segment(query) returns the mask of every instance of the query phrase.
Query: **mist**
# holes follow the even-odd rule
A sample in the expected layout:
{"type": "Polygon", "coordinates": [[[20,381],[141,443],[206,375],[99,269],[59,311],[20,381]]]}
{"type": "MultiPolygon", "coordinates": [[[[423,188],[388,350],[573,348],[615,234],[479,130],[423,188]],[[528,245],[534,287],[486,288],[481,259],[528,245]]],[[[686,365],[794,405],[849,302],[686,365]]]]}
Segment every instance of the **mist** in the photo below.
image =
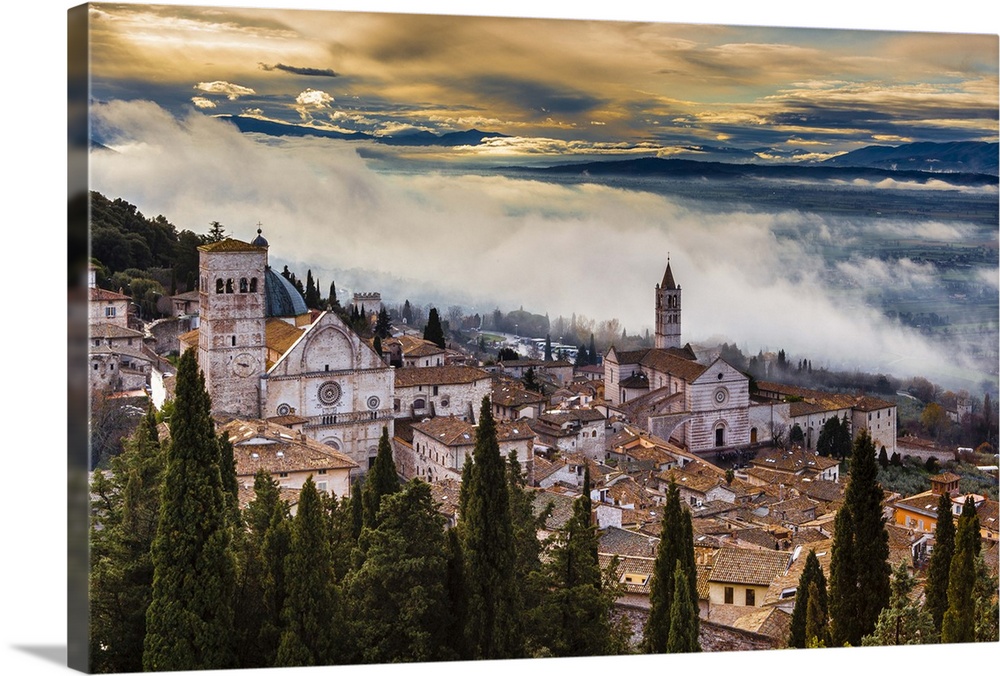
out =
{"type": "MultiPolygon", "coordinates": [[[[361,158],[361,145],[319,138],[277,139],[240,134],[231,124],[194,112],[179,119],[151,102],[115,102],[93,106],[94,125],[110,150],[91,153],[91,187],[111,198],[121,197],[148,216],[163,215],[179,229],[207,232],[210,221],[221,221],[229,236],[251,240],[260,222],[274,267],[286,264],[302,278],[309,268],[324,294],[333,280],[340,291],[381,291],[385,303],[424,302],[443,307],[459,303],[474,311],[524,309],[554,318],[579,313],[598,320],[617,318],[630,335],[652,330],[654,285],[660,281],[669,255],[675,279],[683,289],[683,340],[692,342],[721,337],[751,353],[771,349],[809,357],[814,364],[891,373],[898,376],[954,377],[956,368],[968,367],[953,345],[946,350],[915,331],[888,319],[865,298],[870,289],[919,288],[929,294],[945,294],[931,264],[907,259],[888,263],[855,251],[849,258],[832,263],[821,253],[824,246],[849,243],[877,231],[889,236],[929,236],[955,242],[969,236],[968,225],[944,222],[868,221],[796,211],[748,211],[639,191],[585,183],[566,185],[501,176],[442,171],[397,173],[361,158]]],[[[983,283],[996,289],[996,275],[983,274],[983,283]]]]}

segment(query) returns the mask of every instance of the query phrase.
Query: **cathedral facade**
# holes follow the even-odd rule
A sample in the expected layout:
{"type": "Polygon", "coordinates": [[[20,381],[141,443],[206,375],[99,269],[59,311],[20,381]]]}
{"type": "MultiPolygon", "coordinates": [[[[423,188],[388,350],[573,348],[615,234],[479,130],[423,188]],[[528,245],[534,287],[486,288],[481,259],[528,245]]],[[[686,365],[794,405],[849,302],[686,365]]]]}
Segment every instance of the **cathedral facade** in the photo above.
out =
{"type": "Polygon", "coordinates": [[[393,370],[369,346],[334,313],[309,310],[297,289],[268,266],[268,243],[260,233],[251,243],[228,239],[199,247],[199,328],[181,337],[182,346],[196,348],[215,416],[282,421],[351,458],[364,471],[375,457],[383,426],[393,435],[393,370]]]}

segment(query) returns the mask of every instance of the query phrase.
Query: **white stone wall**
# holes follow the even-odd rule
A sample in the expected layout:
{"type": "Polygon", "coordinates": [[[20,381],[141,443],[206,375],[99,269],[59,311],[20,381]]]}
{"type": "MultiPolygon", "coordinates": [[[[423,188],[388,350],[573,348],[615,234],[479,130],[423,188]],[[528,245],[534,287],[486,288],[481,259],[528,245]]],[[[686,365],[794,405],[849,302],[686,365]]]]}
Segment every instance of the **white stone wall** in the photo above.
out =
{"type": "Polygon", "coordinates": [[[492,390],[491,378],[487,376],[472,383],[421,385],[396,388],[392,405],[393,415],[398,418],[444,416],[453,415],[457,417],[468,418],[468,422],[475,423],[480,411],[483,398],[491,396],[492,390]],[[422,407],[416,405],[423,401],[422,407]]]}
{"type": "Polygon", "coordinates": [[[875,446],[876,452],[884,445],[890,457],[896,451],[897,409],[892,407],[869,412],[855,410],[850,417],[852,424],[852,429],[855,439],[860,434],[861,430],[867,428],[875,446]]]}
{"type": "Polygon", "coordinates": [[[694,452],[702,452],[715,449],[745,446],[749,444],[749,382],[747,377],[722,360],[716,360],[687,388],[686,397],[692,416],[688,426],[688,449],[694,452]],[[723,428],[723,444],[717,444],[716,431],[723,428]]]}
{"type": "Polygon", "coordinates": [[[756,429],[756,443],[761,444],[771,443],[772,437],[772,422],[776,425],[782,425],[790,429],[790,423],[789,404],[782,402],[750,405],[748,413],[749,438],[753,439],[753,430],[756,429]]]}

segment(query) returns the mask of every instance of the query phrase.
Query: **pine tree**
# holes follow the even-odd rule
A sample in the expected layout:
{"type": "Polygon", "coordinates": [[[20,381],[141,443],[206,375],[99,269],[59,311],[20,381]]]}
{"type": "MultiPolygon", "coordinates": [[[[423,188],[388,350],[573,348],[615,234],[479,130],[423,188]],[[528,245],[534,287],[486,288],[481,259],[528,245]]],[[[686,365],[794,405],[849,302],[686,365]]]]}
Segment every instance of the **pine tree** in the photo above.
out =
{"type": "Polygon", "coordinates": [[[873,631],[880,612],[889,602],[891,570],[888,561],[888,534],[885,528],[882,508],[883,492],[877,480],[878,470],[874,445],[867,429],[863,429],[855,442],[852,457],[849,482],[845,491],[845,498],[835,521],[834,547],[831,553],[830,614],[834,640],[837,645],[845,643],[858,646],[862,637],[873,631]],[[844,558],[851,559],[850,566],[845,566],[844,558]],[[844,512],[850,518],[842,519],[840,512],[844,512]]]}
{"type": "Polygon", "coordinates": [[[470,657],[485,659],[504,659],[522,656],[524,643],[519,583],[514,574],[516,557],[505,464],[500,454],[489,398],[483,397],[472,462],[467,480],[463,475],[461,504],[462,510],[460,526],[465,568],[467,574],[468,616],[466,635],[470,657]]]}
{"type": "MultiPolygon", "coordinates": [[[[818,558],[814,550],[810,550],[798,582],[795,604],[792,614],[788,646],[794,648],[807,648],[807,629],[806,631],[808,609],[815,590],[817,610],[823,618],[825,624],[829,611],[828,604],[826,579],[818,558]]],[[[825,626],[824,634],[819,637],[825,641],[825,626]]]]}
{"type": "Polygon", "coordinates": [[[551,338],[549,334],[546,335],[544,350],[544,361],[552,361],[552,351],[551,338]]]}
{"type": "Polygon", "coordinates": [[[413,323],[413,316],[412,309],[410,305],[408,298],[404,303],[404,305],[401,314],[402,319],[405,324],[409,325],[413,323]]]}
{"type": "Polygon", "coordinates": [[[942,493],[939,497],[934,535],[935,539],[933,550],[928,567],[928,574],[925,589],[925,606],[930,614],[936,630],[940,632],[944,614],[948,607],[948,593],[949,571],[954,552],[955,538],[955,527],[951,507],[951,500],[948,493],[942,493]]]}
{"type": "Polygon", "coordinates": [[[206,240],[207,242],[212,243],[222,241],[225,237],[225,228],[217,221],[210,221],[210,228],[206,240]]]}
{"type": "Polygon", "coordinates": [[[941,635],[941,643],[962,643],[975,641],[975,600],[973,595],[976,575],[976,562],[981,544],[979,521],[975,505],[971,496],[967,496],[956,530],[955,548],[949,571],[948,600],[948,608],[943,617],[941,635]]]}
{"type": "Polygon", "coordinates": [[[595,343],[594,334],[591,332],[588,352],[591,366],[598,364],[599,358],[596,350],[595,343]]]}
{"type": "Polygon", "coordinates": [[[155,417],[151,406],[133,434],[127,441],[123,452],[111,460],[111,475],[107,478],[101,471],[95,472],[91,492],[94,496],[90,554],[91,558],[90,584],[91,668],[94,672],[141,672],[146,613],[150,603],[153,568],[150,551],[157,527],[164,454],[158,439],[155,417]]]}
{"type": "Polygon", "coordinates": [[[235,663],[230,642],[233,627],[232,600],[235,577],[235,564],[220,466],[220,449],[210,415],[210,400],[197,365],[195,351],[190,349],[181,357],[176,378],[175,408],[170,422],[171,440],[168,446],[157,533],[152,545],[153,578],[151,603],[147,612],[147,632],[144,643],[143,670],[184,670],[231,667],[235,663]]]}
{"type": "Polygon", "coordinates": [[[327,303],[330,308],[335,309],[339,307],[339,301],[337,295],[335,281],[332,281],[330,286],[328,300],[327,298],[327,303]]]}
{"type": "Polygon", "coordinates": [[[283,626],[275,666],[308,666],[330,664],[338,655],[335,644],[335,628],[338,624],[333,616],[338,604],[338,595],[334,584],[326,522],[316,487],[311,474],[301,488],[297,511],[292,524],[290,546],[285,562],[285,597],[281,615],[283,626]]]}
{"type": "Polygon", "coordinates": [[[424,328],[423,339],[432,342],[442,349],[446,347],[445,337],[438,313],[436,308],[431,308],[429,312],[428,321],[424,328]]]}
{"type": "Polygon", "coordinates": [[[646,653],[661,653],[667,651],[674,606],[676,599],[674,568],[678,565],[688,583],[687,599],[694,599],[694,617],[690,620],[698,626],[696,574],[693,556],[693,543],[690,516],[681,506],[678,488],[672,480],[668,486],[662,521],[661,538],[657,549],[650,589],[650,608],[643,634],[642,648],[646,653]]]}
{"type": "Polygon", "coordinates": [[[926,608],[913,601],[910,596],[917,582],[908,573],[905,562],[901,562],[894,571],[891,582],[891,595],[889,603],[881,612],[873,632],[863,638],[862,645],[869,646],[896,645],[913,645],[931,643],[935,634],[933,622],[926,608]]]}
{"type": "Polygon", "coordinates": [[[348,576],[345,583],[345,599],[351,618],[351,632],[357,643],[356,656],[364,663],[432,661],[456,657],[448,647],[447,545],[442,518],[438,513],[427,484],[415,478],[399,491],[384,497],[377,529],[364,529],[359,544],[364,559],[359,568],[348,576]]]}
{"type": "Polygon", "coordinates": [[[396,492],[400,489],[400,483],[393,457],[391,444],[389,440],[387,427],[383,427],[376,458],[366,478],[362,492],[362,498],[364,507],[363,518],[363,526],[373,529],[378,528],[378,514],[383,497],[396,492]]]}

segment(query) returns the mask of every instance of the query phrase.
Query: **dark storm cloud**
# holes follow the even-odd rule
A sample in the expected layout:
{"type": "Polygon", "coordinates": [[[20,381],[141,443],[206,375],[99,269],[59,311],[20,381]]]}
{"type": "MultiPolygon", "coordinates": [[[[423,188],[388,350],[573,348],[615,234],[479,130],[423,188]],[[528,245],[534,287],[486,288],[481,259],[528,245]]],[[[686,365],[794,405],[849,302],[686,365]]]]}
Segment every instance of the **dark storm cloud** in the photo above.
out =
{"type": "Polygon", "coordinates": [[[324,77],[328,77],[332,78],[339,77],[338,73],[331,69],[325,69],[306,67],[299,67],[282,64],[280,63],[272,65],[261,63],[258,66],[263,70],[267,71],[278,70],[294,74],[306,76],[324,77]]]}
{"type": "Polygon", "coordinates": [[[594,96],[578,89],[510,76],[489,75],[473,78],[468,84],[468,89],[486,100],[501,101],[506,105],[521,109],[536,118],[544,118],[552,114],[563,115],[574,115],[588,112],[597,108],[604,104],[605,100],[594,96]]]}

